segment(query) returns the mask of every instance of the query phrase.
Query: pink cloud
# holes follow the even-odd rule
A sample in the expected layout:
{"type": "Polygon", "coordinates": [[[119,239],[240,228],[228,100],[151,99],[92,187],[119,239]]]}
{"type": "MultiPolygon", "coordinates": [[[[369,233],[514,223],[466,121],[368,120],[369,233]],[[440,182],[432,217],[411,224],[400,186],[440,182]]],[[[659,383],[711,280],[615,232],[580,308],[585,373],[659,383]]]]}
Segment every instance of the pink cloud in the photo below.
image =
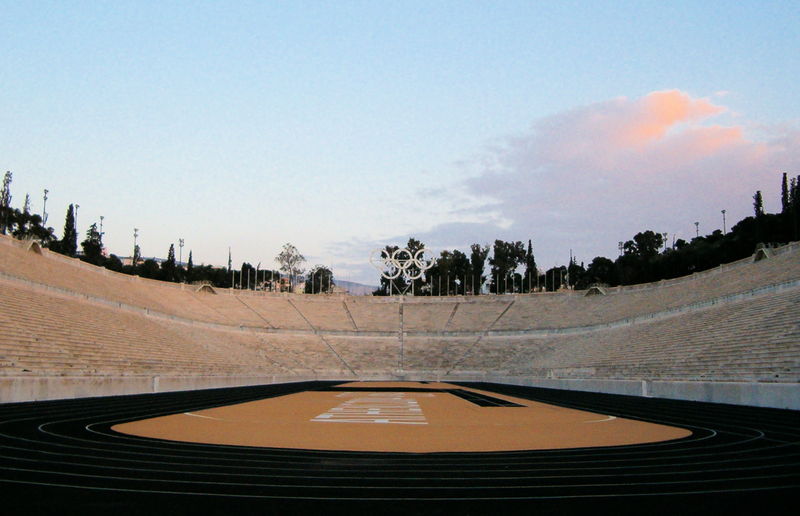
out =
{"type": "Polygon", "coordinates": [[[690,125],[725,112],[725,107],[716,105],[705,99],[693,99],[686,93],[676,90],[651,92],[640,99],[619,98],[594,104],[549,117],[534,125],[534,135],[526,135],[523,139],[528,141],[533,136],[539,160],[546,161],[599,166],[606,169],[618,167],[620,160],[626,160],[631,153],[648,152],[647,147],[658,144],[683,126],[690,125]]]}
{"type": "Polygon", "coordinates": [[[637,101],[627,104],[633,115],[628,124],[623,124],[618,133],[621,137],[617,144],[626,145],[642,145],[663,138],[666,133],[677,124],[701,120],[725,111],[725,107],[717,106],[704,99],[692,99],[688,94],[675,90],[650,93],[637,101]]]}
{"type": "Polygon", "coordinates": [[[722,125],[718,117],[729,109],[705,98],[697,98],[678,90],[652,92],[638,99],[617,98],[562,112],[537,121],[530,132],[508,139],[504,145],[492,150],[484,161],[493,165],[463,184],[472,194],[492,199],[491,208],[513,222],[512,228],[520,233],[519,238],[531,235],[553,239],[555,245],[572,247],[577,241],[586,244],[585,254],[606,252],[601,246],[646,229],[679,233],[685,238],[693,236],[693,220],[701,220],[701,228],[712,230],[721,209],[727,209],[729,222],[750,215],[752,193],[763,189],[768,210],[777,193],[779,172],[796,170],[800,162],[799,131],[794,128],[775,128],[767,135],[761,127],[760,139],[749,133],[745,125],[722,125]]]}
{"type": "Polygon", "coordinates": [[[473,243],[491,243],[493,239],[524,240],[532,238],[538,263],[543,267],[566,263],[571,249],[580,261],[588,262],[597,255],[616,257],[618,240],[627,240],[640,231],[650,229],[688,240],[694,236],[694,221],[699,221],[702,234],[722,227],[721,209],[726,209],[728,227],[752,212],[752,194],[762,189],[768,212],[779,209],[779,182],[781,172],[800,173],[800,129],[793,126],[776,127],[746,123],[744,117],[737,118],[739,125],[724,125],[720,115],[730,112],[727,107],[711,101],[677,90],[655,91],[636,99],[616,98],[558,113],[536,121],[529,132],[496,143],[471,164],[478,173],[460,184],[471,202],[456,201],[451,215],[459,220],[397,237],[391,241],[402,242],[409,236],[419,238],[429,246],[466,249],[473,243]]]}

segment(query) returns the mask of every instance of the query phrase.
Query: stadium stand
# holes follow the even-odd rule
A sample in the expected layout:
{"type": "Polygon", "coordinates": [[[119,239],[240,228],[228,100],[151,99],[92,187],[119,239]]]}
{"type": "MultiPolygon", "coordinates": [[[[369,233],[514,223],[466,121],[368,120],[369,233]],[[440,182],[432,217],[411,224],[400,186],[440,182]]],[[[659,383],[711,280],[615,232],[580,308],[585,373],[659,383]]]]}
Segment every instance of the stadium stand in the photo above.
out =
{"type": "Polygon", "coordinates": [[[368,298],[347,297],[344,302],[346,307],[350,314],[358,331],[380,331],[387,332],[398,331],[398,326],[400,323],[400,315],[399,304],[390,301],[386,302],[381,302],[368,298]]]}
{"type": "Polygon", "coordinates": [[[751,258],[679,279],[629,287],[604,288],[605,295],[588,296],[578,291],[526,295],[380,298],[325,295],[282,294],[224,289],[203,292],[195,285],[163,283],[115,273],[0,235],[0,400],[9,401],[162,390],[319,379],[433,379],[496,381],[510,383],[795,408],[800,407],[800,317],[800,245],[794,244],[771,250],[770,257],[757,261],[751,258]]]}

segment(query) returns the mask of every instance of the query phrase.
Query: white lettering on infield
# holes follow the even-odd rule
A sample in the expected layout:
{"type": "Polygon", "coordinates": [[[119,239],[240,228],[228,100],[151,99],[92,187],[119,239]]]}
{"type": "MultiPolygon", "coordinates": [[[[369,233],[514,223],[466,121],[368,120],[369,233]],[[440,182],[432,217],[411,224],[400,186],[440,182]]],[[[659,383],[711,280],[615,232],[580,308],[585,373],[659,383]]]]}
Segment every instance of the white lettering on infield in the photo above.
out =
{"type": "Polygon", "coordinates": [[[359,394],[354,398],[348,400],[336,407],[332,408],[309,421],[315,422],[365,423],[420,425],[426,425],[427,421],[416,399],[404,397],[406,393],[383,392],[381,393],[371,393],[366,396],[359,394]]]}

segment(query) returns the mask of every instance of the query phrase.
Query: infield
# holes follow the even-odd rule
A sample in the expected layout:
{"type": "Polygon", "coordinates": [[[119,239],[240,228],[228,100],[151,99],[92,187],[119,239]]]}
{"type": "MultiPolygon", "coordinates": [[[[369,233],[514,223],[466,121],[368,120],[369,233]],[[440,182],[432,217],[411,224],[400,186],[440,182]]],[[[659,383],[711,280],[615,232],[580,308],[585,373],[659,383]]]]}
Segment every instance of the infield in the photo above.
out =
{"type": "Polygon", "coordinates": [[[197,443],[281,448],[383,452],[479,452],[556,449],[627,445],[665,441],[689,436],[691,432],[686,429],[571,409],[443,383],[393,382],[350,382],[322,391],[308,391],[262,400],[158,417],[115,425],[112,430],[129,435],[197,443]],[[465,399],[470,393],[480,400],[499,400],[510,406],[489,406],[465,399]],[[467,396],[452,395],[451,390],[463,391],[467,396]]]}

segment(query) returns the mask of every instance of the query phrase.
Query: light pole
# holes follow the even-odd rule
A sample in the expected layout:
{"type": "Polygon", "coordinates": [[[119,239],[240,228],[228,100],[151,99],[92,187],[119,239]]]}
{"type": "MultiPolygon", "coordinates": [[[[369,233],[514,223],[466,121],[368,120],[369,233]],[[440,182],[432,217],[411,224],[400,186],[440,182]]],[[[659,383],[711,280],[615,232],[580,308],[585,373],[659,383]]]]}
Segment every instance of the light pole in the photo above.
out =
{"type": "Polygon", "coordinates": [[[137,246],[138,232],[138,228],[134,228],[134,245],[132,259],[132,266],[136,268],[137,262],[137,258],[138,258],[137,254],[138,244],[137,246]]]}
{"type": "Polygon", "coordinates": [[[104,216],[102,215],[98,218],[100,218],[100,232],[101,240],[104,233],[103,230],[103,226],[104,216]]]}
{"type": "Polygon", "coordinates": [[[42,215],[43,219],[42,224],[46,227],[47,220],[48,216],[46,210],[46,203],[48,198],[47,195],[50,191],[48,189],[44,189],[43,202],[43,211],[42,215]]]}
{"type": "Polygon", "coordinates": [[[75,226],[76,234],[78,231],[78,211],[80,206],[79,204],[75,204],[75,218],[74,223],[75,221],[75,226]]]}
{"type": "Polygon", "coordinates": [[[697,221],[693,223],[696,227],[696,237],[699,237],[699,222],[697,221]]]}
{"type": "Polygon", "coordinates": [[[182,250],[184,246],[184,240],[183,238],[179,238],[179,266],[183,265],[182,264],[182,250]]]}
{"type": "Polygon", "coordinates": [[[664,251],[668,250],[667,249],[668,241],[668,233],[666,232],[663,233],[664,245],[664,251]]]}
{"type": "Polygon", "coordinates": [[[618,242],[619,255],[621,256],[623,253],[624,243],[621,241],[618,242]]]}
{"type": "Polygon", "coordinates": [[[727,234],[726,233],[726,210],[724,209],[722,210],[721,210],[723,221],[723,235],[727,234]]]}

